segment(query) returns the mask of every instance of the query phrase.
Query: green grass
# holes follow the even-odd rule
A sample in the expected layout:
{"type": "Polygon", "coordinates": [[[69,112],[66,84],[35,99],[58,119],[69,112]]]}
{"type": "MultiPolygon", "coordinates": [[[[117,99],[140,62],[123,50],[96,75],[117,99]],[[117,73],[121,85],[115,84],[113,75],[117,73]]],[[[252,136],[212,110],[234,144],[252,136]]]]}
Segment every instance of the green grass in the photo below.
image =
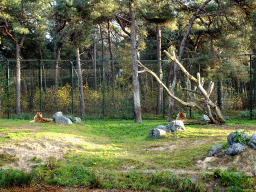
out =
{"type": "Polygon", "coordinates": [[[6,164],[8,164],[18,161],[18,158],[12,155],[4,153],[1,153],[0,156],[0,167],[6,164]]]}
{"type": "MultiPolygon", "coordinates": [[[[33,172],[34,181],[40,183],[45,183],[59,185],[80,185],[93,186],[107,188],[128,188],[136,190],[151,190],[159,188],[159,185],[165,187],[167,191],[173,189],[180,191],[182,189],[199,191],[203,188],[201,183],[195,183],[188,179],[183,179],[168,173],[163,172],[167,169],[187,169],[192,170],[197,169],[195,165],[197,161],[206,156],[211,146],[225,143],[228,135],[235,130],[231,128],[226,129],[220,126],[198,126],[196,125],[186,126],[186,131],[168,135],[161,139],[153,139],[148,136],[149,129],[153,129],[158,125],[169,125],[165,120],[143,120],[143,122],[135,124],[133,120],[85,120],[80,124],[65,125],[52,122],[48,123],[30,123],[29,120],[18,120],[1,120],[1,124],[3,131],[0,130],[0,139],[5,139],[5,144],[14,140],[22,141],[28,139],[47,139],[70,142],[74,145],[79,145],[83,149],[80,153],[74,149],[66,153],[62,161],[51,158],[45,165],[35,165],[33,172]],[[162,173],[158,175],[146,175],[141,173],[147,170],[157,170],[162,173]],[[168,146],[179,146],[170,150],[152,150],[159,148],[168,146]],[[171,182],[178,182],[178,184],[171,186],[171,182]]],[[[227,121],[228,125],[255,126],[256,120],[251,121],[240,119],[234,119],[227,121]]],[[[40,164],[43,160],[35,157],[29,160],[40,164]]],[[[256,128],[249,133],[255,132],[256,128]]]]}
{"type": "Polygon", "coordinates": [[[5,170],[1,169],[0,172],[0,187],[4,188],[8,188],[12,186],[25,186],[31,184],[33,179],[33,175],[30,173],[26,173],[23,171],[14,170],[10,169],[5,170]]]}

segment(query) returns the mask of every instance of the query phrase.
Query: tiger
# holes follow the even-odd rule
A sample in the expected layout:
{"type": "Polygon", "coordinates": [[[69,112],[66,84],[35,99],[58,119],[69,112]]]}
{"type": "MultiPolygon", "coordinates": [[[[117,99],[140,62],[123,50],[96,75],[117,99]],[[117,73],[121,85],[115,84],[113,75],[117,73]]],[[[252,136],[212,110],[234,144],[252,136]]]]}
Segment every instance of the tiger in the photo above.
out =
{"type": "Polygon", "coordinates": [[[40,122],[44,123],[53,121],[53,119],[44,118],[42,117],[42,113],[40,112],[36,112],[38,113],[34,116],[34,120],[30,121],[31,122],[40,122]]]}
{"type": "Polygon", "coordinates": [[[188,121],[187,120],[189,119],[186,118],[186,114],[184,112],[180,111],[177,116],[176,120],[188,121]]]}

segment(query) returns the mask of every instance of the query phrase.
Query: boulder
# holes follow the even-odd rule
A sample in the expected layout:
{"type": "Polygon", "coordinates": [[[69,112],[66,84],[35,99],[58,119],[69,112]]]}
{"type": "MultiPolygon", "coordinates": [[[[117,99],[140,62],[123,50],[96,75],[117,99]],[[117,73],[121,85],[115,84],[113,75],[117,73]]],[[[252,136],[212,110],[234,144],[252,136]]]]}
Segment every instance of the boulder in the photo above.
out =
{"type": "Polygon", "coordinates": [[[172,133],[170,132],[180,131],[184,131],[185,129],[185,127],[183,121],[179,120],[174,120],[176,121],[173,121],[169,124],[167,128],[167,132],[172,133]]]}
{"type": "Polygon", "coordinates": [[[58,111],[60,112],[56,112],[53,116],[53,120],[57,123],[72,124],[72,121],[68,118],[63,116],[62,112],[58,111]]]}
{"type": "Polygon", "coordinates": [[[202,117],[202,120],[206,121],[210,121],[210,118],[208,116],[204,114],[202,117]]]}
{"type": "Polygon", "coordinates": [[[156,128],[154,129],[150,129],[149,131],[149,135],[151,138],[155,138],[159,139],[160,138],[167,133],[165,130],[156,128]]]}
{"type": "Polygon", "coordinates": [[[159,125],[155,128],[157,129],[161,129],[166,131],[167,130],[166,126],[160,125],[159,125]]]}
{"type": "Polygon", "coordinates": [[[215,145],[217,146],[212,146],[209,151],[208,153],[208,157],[212,157],[213,156],[219,152],[219,150],[223,148],[223,145],[215,145]]]}
{"type": "Polygon", "coordinates": [[[76,123],[79,124],[81,123],[81,118],[77,117],[75,117],[76,123]]]}
{"type": "Polygon", "coordinates": [[[236,143],[235,140],[236,135],[235,132],[233,132],[229,134],[227,138],[227,141],[229,145],[231,145],[235,143],[236,143]]]}
{"type": "Polygon", "coordinates": [[[256,149],[256,133],[253,133],[253,134],[249,142],[248,141],[248,145],[254,149],[255,151],[256,149]]]}
{"type": "Polygon", "coordinates": [[[226,152],[224,153],[227,155],[232,155],[230,156],[236,155],[240,153],[247,148],[246,147],[246,146],[239,143],[235,143],[233,144],[227,148],[226,152]]]}

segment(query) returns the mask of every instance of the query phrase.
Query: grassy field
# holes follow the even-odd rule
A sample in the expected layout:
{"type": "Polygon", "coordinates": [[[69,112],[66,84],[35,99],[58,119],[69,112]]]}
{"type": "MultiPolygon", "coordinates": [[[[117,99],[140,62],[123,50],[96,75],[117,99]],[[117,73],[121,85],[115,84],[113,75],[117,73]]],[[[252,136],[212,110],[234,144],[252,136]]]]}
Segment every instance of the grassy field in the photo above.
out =
{"type": "MultiPolygon", "coordinates": [[[[234,174],[233,170],[222,171],[216,168],[209,173],[196,166],[197,161],[205,158],[211,146],[215,145],[224,144],[229,133],[239,129],[245,130],[250,135],[256,131],[256,120],[243,120],[243,119],[228,121],[226,126],[200,126],[196,125],[186,126],[186,131],[167,135],[161,139],[153,139],[148,136],[149,129],[153,129],[158,125],[167,125],[166,120],[145,120],[141,123],[135,124],[133,120],[85,120],[80,124],[65,125],[52,122],[48,123],[31,123],[27,120],[8,120],[2,119],[0,125],[0,138],[2,149],[6,146],[11,144],[19,146],[28,141],[53,142],[57,142],[66,143],[70,145],[61,158],[57,158],[53,155],[47,158],[34,156],[29,160],[33,165],[29,173],[10,169],[2,169],[0,173],[1,180],[0,185],[4,187],[12,186],[8,182],[17,185],[22,185],[28,183],[10,182],[24,176],[29,183],[43,183],[57,185],[71,186],[76,185],[91,186],[103,188],[117,188],[137,190],[166,191],[176,190],[181,191],[206,191],[212,181],[218,180],[215,191],[237,189],[237,191],[245,189],[250,189],[253,191],[256,187],[256,183],[255,178],[244,176],[242,172],[234,174]],[[189,174],[191,171],[197,173],[195,179],[193,179],[194,175],[189,174]],[[239,182],[232,183],[234,175],[239,182]],[[180,169],[184,171],[183,174],[179,174],[180,169]],[[221,182],[224,177],[227,177],[225,181],[221,182]]],[[[15,164],[15,161],[19,161],[19,155],[10,155],[2,150],[0,157],[0,166],[15,164]]],[[[30,147],[31,152],[34,147],[30,147]]]]}

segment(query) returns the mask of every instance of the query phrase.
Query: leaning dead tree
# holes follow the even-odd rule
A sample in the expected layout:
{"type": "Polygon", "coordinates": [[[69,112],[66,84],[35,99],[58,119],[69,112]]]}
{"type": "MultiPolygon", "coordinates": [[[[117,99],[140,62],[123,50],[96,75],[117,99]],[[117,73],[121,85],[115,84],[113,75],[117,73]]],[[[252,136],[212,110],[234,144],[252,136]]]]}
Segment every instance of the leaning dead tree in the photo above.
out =
{"type": "Polygon", "coordinates": [[[139,61],[138,62],[139,66],[144,68],[144,72],[145,71],[151,74],[164,88],[169,96],[183,105],[189,107],[195,108],[199,110],[205,114],[209,117],[211,123],[216,124],[225,124],[225,121],[219,108],[215,103],[211,101],[210,96],[213,90],[214,86],[214,82],[211,81],[207,89],[207,90],[203,87],[204,83],[204,78],[200,78],[200,73],[197,73],[197,78],[196,78],[190,74],[178,60],[176,57],[174,51],[172,55],[166,51],[165,52],[169,58],[175,62],[182,72],[186,75],[189,80],[187,84],[187,88],[183,88],[183,90],[187,91],[191,101],[187,102],[182,100],[174,95],[170,91],[166,86],[158,77],[155,73],[146,67],[139,61]],[[195,89],[191,91],[191,85],[190,81],[192,81],[196,83],[195,89]]]}

